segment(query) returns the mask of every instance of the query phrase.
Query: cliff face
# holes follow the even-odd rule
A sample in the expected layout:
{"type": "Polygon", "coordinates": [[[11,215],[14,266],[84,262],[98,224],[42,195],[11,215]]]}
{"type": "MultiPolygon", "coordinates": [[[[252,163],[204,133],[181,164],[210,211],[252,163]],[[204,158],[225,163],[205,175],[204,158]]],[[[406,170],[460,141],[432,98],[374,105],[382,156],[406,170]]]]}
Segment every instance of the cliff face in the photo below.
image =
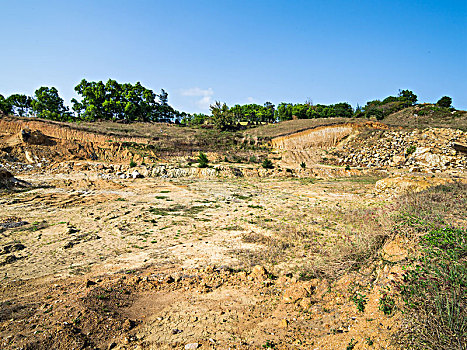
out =
{"type": "Polygon", "coordinates": [[[56,125],[52,122],[46,122],[38,120],[28,120],[5,117],[0,117],[0,134],[9,135],[13,135],[18,133],[22,130],[28,130],[33,131],[38,130],[45,135],[54,138],[62,140],[102,143],[111,141],[138,143],[147,143],[149,139],[131,137],[111,136],[88,132],[72,128],[66,125],[56,125]]]}
{"type": "Polygon", "coordinates": [[[34,120],[27,120],[4,117],[0,119],[0,163],[5,159],[6,163],[18,161],[24,163],[45,165],[66,160],[99,160],[113,162],[129,162],[133,159],[140,162],[156,158],[155,152],[147,146],[148,140],[143,138],[125,137],[116,137],[74,129],[65,125],[59,125],[52,122],[45,122],[34,120]]]}
{"type": "Polygon", "coordinates": [[[302,131],[288,135],[277,137],[271,140],[272,147],[277,150],[287,150],[291,151],[296,150],[304,150],[312,148],[326,148],[335,146],[340,141],[351,134],[356,133],[363,127],[382,128],[385,126],[379,123],[344,123],[334,125],[322,126],[302,131]]]}

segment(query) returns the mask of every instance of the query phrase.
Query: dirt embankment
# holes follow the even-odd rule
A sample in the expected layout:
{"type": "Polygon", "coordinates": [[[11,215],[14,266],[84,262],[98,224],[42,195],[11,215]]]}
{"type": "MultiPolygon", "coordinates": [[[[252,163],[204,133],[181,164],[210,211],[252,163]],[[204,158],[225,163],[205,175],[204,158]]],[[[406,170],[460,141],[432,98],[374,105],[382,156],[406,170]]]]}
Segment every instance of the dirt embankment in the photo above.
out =
{"type": "Polygon", "coordinates": [[[0,132],[7,135],[11,135],[19,133],[22,130],[38,130],[50,137],[61,140],[86,142],[105,143],[110,141],[136,143],[147,143],[149,139],[140,137],[123,137],[119,135],[106,135],[74,129],[68,125],[60,124],[48,121],[32,120],[26,120],[18,118],[13,118],[5,116],[0,116],[0,132]]]}
{"type": "Polygon", "coordinates": [[[143,138],[127,137],[118,136],[114,137],[107,135],[77,130],[65,125],[57,124],[35,120],[25,120],[17,118],[4,117],[0,118],[0,160],[9,170],[16,172],[27,169],[20,163],[41,167],[58,162],[69,160],[97,160],[121,163],[128,163],[132,160],[142,162],[146,159],[154,159],[158,157],[148,144],[148,140],[143,138]]]}

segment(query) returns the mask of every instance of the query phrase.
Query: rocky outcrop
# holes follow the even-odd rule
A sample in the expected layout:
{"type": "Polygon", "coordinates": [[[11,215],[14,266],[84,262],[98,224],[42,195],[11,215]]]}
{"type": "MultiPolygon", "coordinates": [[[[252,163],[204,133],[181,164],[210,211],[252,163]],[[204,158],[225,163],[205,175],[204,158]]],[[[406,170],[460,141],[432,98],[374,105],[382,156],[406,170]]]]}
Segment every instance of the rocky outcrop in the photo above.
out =
{"type": "Polygon", "coordinates": [[[330,162],[339,165],[348,165],[358,167],[386,167],[407,168],[413,171],[422,171],[439,172],[449,170],[457,170],[464,171],[467,167],[467,154],[463,152],[461,145],[467,143],[467,134],[460,130],[441,128],[430,128],[424,130],[402,131],[387,130],[356,138],[351,140],[340,149],[336,149],[330,153],[334,158],[330,157],[330,162]]]}

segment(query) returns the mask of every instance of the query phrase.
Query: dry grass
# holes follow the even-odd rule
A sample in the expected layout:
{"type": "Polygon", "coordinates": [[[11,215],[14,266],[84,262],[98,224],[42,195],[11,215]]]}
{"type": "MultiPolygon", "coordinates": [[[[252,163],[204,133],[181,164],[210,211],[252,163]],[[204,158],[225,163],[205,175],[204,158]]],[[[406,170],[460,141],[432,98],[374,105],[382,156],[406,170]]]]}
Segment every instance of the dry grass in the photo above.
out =
{"type": "Polygon", "coordinates": [[[319,118],[317,119],[301,119],[285,121],[275,124],[271,124],[259,126],[251,129],[246,130],[244,133],[252,137],[268,138],[272,138],[286,135],[312,128],[329,125],[360,121],[364,121],[367,119],[343,118],[319,118]]]}
{"type": "Polygon", "coordinates": [[[429,113],[425,115],[420,115],[420,107],[410,107],[392,114],[382,120],[382,122],[391,126],[397,126],[409,129],[423,129],[431,127],[438,127],[460,129],[467,132],[467,111],[457,111],[453,114],[449,113],[429,113]],[[417,116],[413,115],[417,113],[417,116]]]}

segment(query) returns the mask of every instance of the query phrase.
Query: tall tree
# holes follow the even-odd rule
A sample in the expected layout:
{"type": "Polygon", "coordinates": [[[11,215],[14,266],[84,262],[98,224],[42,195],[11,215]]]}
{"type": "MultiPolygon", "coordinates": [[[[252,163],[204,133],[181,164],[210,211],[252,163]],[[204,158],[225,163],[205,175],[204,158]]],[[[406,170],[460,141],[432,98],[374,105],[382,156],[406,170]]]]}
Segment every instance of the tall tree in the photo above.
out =
{"type": "Polygon", "coordinates": [[[25,116],[29,115],[31,108],[31,106],[32,98],[23,94],[11,94],[7,99],[8,103],[11,107],[13,113],[20,116],[25,116]]]}
{"type": "Polygon", "coordinates": [[[224,102],[222,105],[220,101],[216,101],[215,104],[211,105],[210,107],[214,124],[218,129],[222,131],[227,130],[233,127],[234,123],[234,114],[230,111],[228,106],[224,102]]]}
{"type": "Polygon", "coordinates": [[[0,112],[4,114],[8,114],[12,113],[12,107],[8,99],[5,99],[3,95],[0,94],[0,112]]]}
{"type": "Polygon", "coordinates": [[[64,100],[59,96],[58,91],[55,87],[41,87],[35,91],[35,97],[32,101],[32,109],[36,116],[40,118],[50,119],[54,120],[63,121],[69,120],[71,118],[71,114],[68,110],[68,107],[64,106],[64,100]]]}

